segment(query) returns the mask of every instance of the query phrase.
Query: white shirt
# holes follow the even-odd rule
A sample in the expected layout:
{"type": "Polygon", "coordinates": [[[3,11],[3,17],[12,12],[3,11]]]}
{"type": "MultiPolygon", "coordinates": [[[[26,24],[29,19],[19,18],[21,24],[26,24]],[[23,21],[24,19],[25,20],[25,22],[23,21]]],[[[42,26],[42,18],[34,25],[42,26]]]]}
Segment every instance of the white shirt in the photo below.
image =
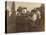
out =
{"type": "Polygon", "coordinates": [[[36,21],[37,19],[37,14],[34,13],[34,14],[32,18],[33,21],[36,21]]]}
{"type": "Polygon", "coordinates": [[[33,14],[32,20],[35,21],[37,20],[37,16],[40,20],[41,16],[41,14],[38,10],[37,12],[33,14]]]}

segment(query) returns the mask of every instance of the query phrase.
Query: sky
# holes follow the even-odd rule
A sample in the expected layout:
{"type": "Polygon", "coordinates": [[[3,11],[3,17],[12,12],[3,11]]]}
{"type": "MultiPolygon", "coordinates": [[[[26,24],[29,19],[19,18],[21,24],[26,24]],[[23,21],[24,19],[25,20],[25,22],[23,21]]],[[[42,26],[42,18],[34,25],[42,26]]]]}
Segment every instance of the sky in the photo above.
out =
{"type": "MultiPolygon", "coordinates": [[[[17,9],[19,6],[23,7],[27,7],[27,10],[31,11],[33,8],[36,8],[41,6],[41,3],[35,3],[23,2],[15,2],[15,11],[17,11],[17,9]]],[[[7,8],[10,12],[11,10],[12,2],[7,2],[7,8]]]]}

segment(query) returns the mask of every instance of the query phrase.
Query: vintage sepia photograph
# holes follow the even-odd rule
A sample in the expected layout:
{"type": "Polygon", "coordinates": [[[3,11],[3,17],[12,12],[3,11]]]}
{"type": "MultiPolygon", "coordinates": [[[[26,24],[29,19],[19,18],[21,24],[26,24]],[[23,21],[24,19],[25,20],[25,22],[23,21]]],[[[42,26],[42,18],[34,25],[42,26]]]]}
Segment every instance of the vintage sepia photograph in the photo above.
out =
{"type": "Polygon", "coordinates": [[[25,32],[44,32],[45,30],[45,8],[44,3],[35,3],[31,2],[33,3],[25,2],[21,2],[9,1],[5,1],[5,32],[8,33],[12,33],[25,32]]]}

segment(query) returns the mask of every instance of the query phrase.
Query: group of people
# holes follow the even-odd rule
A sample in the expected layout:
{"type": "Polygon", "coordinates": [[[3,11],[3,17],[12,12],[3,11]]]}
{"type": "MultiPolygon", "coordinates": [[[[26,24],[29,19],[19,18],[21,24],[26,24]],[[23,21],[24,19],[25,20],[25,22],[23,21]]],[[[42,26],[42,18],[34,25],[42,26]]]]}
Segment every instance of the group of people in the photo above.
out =
{"type": "MultiPolygon", "coordinates": [[[[16,24],[20,24],[24,24],[25,30],[25,31],[32,31],[34,29],[30,27],[36,27],[36,29],[38,27],[40,23],[39,22],[41,18],[41,11],[40,13],[39,8],[35,8],[33,9],[29,12],[26,7],[19,7],[16,12],[17,19],[16,17],[17,20],[15,21],[17,21],[16,24]],[[29,30],[29,29],[30,29],[31,30],[29,30]]],[[[36,30],[35,28],[34,30],[36,30]]],[[[21,26],[22,25],[20,25],[20,26],[21,26]]],[[[38,30],[39,29],[37,29],[37,30],[38,30]]]]}
{"type": "Polygon", "coordinates": [[[27,8],[25,7],[21,8],[23,7],[18,7],[17,12],[16,10],[16,15],[19,16],[25,16],[26,18],[32,20],[32,21],[36,21],[36,20],[41,18],[41,14],[39,10],[39,8],[35,8],[30,11],[32,12],[27,11],[27,8]],[[27,16],[28,17],[26,17],[26,16],[27,16]]]}
{"type": "MultiPolygon", "coordinates": [[[[18,7],[17,11],[13,11],[15,12],[13,14],[11,10],[11,12],[6,9],[5,14],[6,17],[7,15],[7,23],[8,21],[7,26],[10,24],[14,25],[13,24],[15,25],[16,23],[16,31],[18,32],[21,31],[19,32],[27,31],[25,32],[30,31],[40,31],[41,29],[40,28],[41,26],[39,25],[43,25],[41,24],[45,21],[43,21],[44,17],[44,5],[42,8],[42,6],[39,8],[35,8],[33,9],[29,12],[27,9],[27,7],[20,7],[22,6],[18,7]],[[14,16],[11,16],[12,15],[14,16]],[[41,20],[41,18],[42,18],[42,19],[41,20]]],[[[9,28],[9,27],[8,26],[8,28],[9,28]]]]}

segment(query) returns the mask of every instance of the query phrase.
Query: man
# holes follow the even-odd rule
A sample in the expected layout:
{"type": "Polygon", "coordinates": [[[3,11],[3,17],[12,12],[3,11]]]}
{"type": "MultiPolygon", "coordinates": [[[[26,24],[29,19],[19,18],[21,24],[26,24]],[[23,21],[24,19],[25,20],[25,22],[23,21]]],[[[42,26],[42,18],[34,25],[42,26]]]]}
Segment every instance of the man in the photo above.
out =
{"type": "Polygon", "coordinates": [[[21,16],[22,11],[22,7],[20,5],[17,10],[16,15],[21,16]]]}
{"type": "Polygon", "coordinates": [[[25,17],[27,10],[27,8],[25,6],[22,10],[22,13],[25,17]]]}
{"type": "Polygon", "coordinates": [[[34,21],[30,24],[32,24],[32,31],[38,31],[40,26],[39,27],[41,17],[41,13],[40,13],[39,9],[35,9],[31,11],[32,16],[31,20],[34,21]],[[33,30],[33,28],[34,28],[34,29],[33,30]]]}

